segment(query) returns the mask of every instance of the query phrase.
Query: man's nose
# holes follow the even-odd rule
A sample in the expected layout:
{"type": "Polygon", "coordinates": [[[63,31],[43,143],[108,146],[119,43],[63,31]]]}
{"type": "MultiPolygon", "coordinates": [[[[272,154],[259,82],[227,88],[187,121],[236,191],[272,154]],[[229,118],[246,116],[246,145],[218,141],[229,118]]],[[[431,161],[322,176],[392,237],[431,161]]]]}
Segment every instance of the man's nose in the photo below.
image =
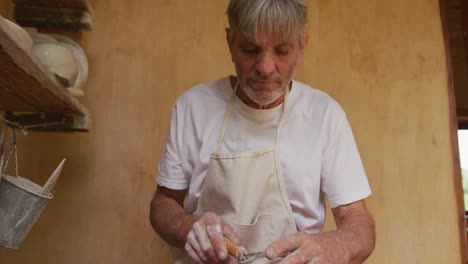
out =
{"type": "Polygon", "coordinates": [[[255,66],[255,69],[260,76],[268,76],[274,72],[276,68],[276,65],[275,60],[273,55],[265,52],[258,55],[255,66]]]}

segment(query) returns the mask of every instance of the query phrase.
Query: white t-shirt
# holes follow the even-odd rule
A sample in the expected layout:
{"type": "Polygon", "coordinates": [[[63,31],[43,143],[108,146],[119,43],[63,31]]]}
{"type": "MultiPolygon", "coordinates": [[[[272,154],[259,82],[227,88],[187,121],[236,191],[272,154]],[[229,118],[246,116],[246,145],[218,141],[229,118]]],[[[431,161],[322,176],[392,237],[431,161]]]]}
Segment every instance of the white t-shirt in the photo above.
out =
{"type": "MultiPolygon", "coordinates": [[[[283,175],[286,189],[298,230],[317,233],[321,231],[325,220],[324,198],[321,193],[325,193],[332,208],[366,198],[371,192],[354,139],[353,135],[345,114],[339,104],[325,93],[295,80],[288,96],[283,124],[280,130],[277,149],[280,171],[283,175]]],[[[165,148],[159,162],[157,181],[159,185],[172,189],[180,190],[189,189],[185,210],[191,214],[195,211],[202,184],[207,171],[211,155],[217,149],[226,110],[234,91],[228,77],[213,82],[197,85],[180,96],[174,106],[171,121],[170,129],[165,148]]],[[[257,150],[272,146],[275,140],[276,129],[283,106],[282,104],[272,109],[262,110],[251,108],[237,98],[230,117],[221,152],[241,152],[257,150]]]]}

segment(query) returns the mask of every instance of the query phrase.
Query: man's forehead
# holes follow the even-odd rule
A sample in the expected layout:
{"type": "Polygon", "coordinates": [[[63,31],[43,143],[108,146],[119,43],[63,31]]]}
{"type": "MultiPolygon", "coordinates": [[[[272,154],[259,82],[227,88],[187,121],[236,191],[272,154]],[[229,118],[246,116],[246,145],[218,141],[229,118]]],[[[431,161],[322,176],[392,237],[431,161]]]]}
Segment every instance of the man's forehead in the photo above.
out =
{"type": "Polygon", "coordinates": [[[287,35],[289,34],[269,34],[266,32],[258,32],[253,36],[247,36],[241,32],[237,31],[235,33],[235,38],[240,39],[238,40],[242,43],[252,44],[260,46],[269,45],[293,45],[295,44],[297,40],[296,39],[292,39],[287,35]]]}

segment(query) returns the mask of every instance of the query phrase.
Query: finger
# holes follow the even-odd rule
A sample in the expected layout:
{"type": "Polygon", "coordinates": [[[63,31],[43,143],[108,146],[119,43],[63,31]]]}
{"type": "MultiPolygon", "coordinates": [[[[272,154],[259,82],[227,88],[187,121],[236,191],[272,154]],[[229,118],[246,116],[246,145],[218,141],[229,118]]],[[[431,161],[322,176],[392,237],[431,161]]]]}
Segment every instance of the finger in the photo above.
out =
{"type": "Polygon", "coordinates": [[[197,254],[203,261],[207,261],[208,258],[207,257],[203,251],[200,244],[197,239],[193,231],[194,230],[190,231],[187,237],[187,242],[191,245],[192,249],[194,249],[197,254]]]}
{"type": "Polygon", "coordinates": [[[224,263],[227,264],[238,264],[238,262],[237,258],[233,258],[235,257],[229,255],[227,259],[224,263]]]}
{"type": "Polygon", "coordinates": [[[234,243],[236,244],[240,244],[240,240],[237,234],[233,228],[230,225],[226,224],[223,228],[223,234],[230,240],[234,243]]]}
{"type": "Polygon", "coordinates": [[[293,252],[285,256],[285,258],[278,264],[295,264],[299,263],[304,264],[302,263],[307,263],[308,260],[307,259],[304,255],[302,250],[300,248],[298,249],[297,249],[293,252]]]}
{"type": "Polygon", "coordinates": [[[185,245],[185,249],[186,251],[193,260],[197,263],[203,263],[196,252],[195,251],[189,243],[186,243],[185,245]]]}
{"type": "Polygon", "coordinates": [[[211,240],[212,244],[219,259],[220,260],[225,260],[227,257],[227,248],[224,242],[221,225],[220,224],[217,224],[213,225],[208,225],[206,226],[208,235],[211,240]]]}
{"type": "Polygon", "coordinates": [[[303,233],[299,232],[291,235],[289,235],[277,241],[272,243],[266,250],[265,252],[268,259],[273,259],[286,254],[295,250],[301,246],[303,244],[305,235],[303,233]]]}
{"type": "Polygon", "coordinates": [[[304,259],[297,255],[293,255],[291,254],[279,262],[279,264],[302,264],[307,263],[304,260],[304,259]]]}
{"type": "Polygon", "coordinates": [[[217,255],[214,250],[210,240],[208,236],[204,227],[199,222],[195,222],[193,226],[193,230],[196,237],[201,246],[202,251],[207,255],[208,255],[211,260],[217,261],[217,255]]]}
{"type": "Polygon", "coordinates": [[[319,258],[315,256],[311,258],[307,263],[308,264],[313,264],[318,263],[319,259],[319,258]]]}

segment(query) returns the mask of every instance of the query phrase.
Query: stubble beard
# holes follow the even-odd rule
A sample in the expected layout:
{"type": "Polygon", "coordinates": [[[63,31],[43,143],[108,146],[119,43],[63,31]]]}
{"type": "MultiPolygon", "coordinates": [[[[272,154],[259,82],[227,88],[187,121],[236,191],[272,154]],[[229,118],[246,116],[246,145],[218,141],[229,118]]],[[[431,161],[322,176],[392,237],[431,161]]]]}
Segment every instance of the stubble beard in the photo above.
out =
{"type": "Polygon", "coordinates": [[[243,90],[249,99],[258,104],[261,108],[268,105],[273,103],[286,93],[287,89],[289,89],[289,85],[292,79],[294,73],[295,65],[289,69],[287,78],[283,79],[279,74],[275,74],[270,77],[259,77],[254,74],[249,76],[245,79],[241,77],[241,81],[240,85],[243,90]],[[256,81],[272,81],[277,83],[278,87],[273,88],[268,91],[262,91],[262,89],[253,87],[249,84],[249,80],[256,81]]]}
{"type": "Polygon", "coordinates": [[[257,104],[261,107],[268,105],[274,102],[280,98],[285,92],[287,87],[287,82],[285,85],[282,81],[279,87],[275,88],[271,91],[262,91],[262,89],[257,89],[249,85],[248,83],[244,82],[242,86],[242,88],[245,93],[249,98],[251,100],[257,104]]]}

